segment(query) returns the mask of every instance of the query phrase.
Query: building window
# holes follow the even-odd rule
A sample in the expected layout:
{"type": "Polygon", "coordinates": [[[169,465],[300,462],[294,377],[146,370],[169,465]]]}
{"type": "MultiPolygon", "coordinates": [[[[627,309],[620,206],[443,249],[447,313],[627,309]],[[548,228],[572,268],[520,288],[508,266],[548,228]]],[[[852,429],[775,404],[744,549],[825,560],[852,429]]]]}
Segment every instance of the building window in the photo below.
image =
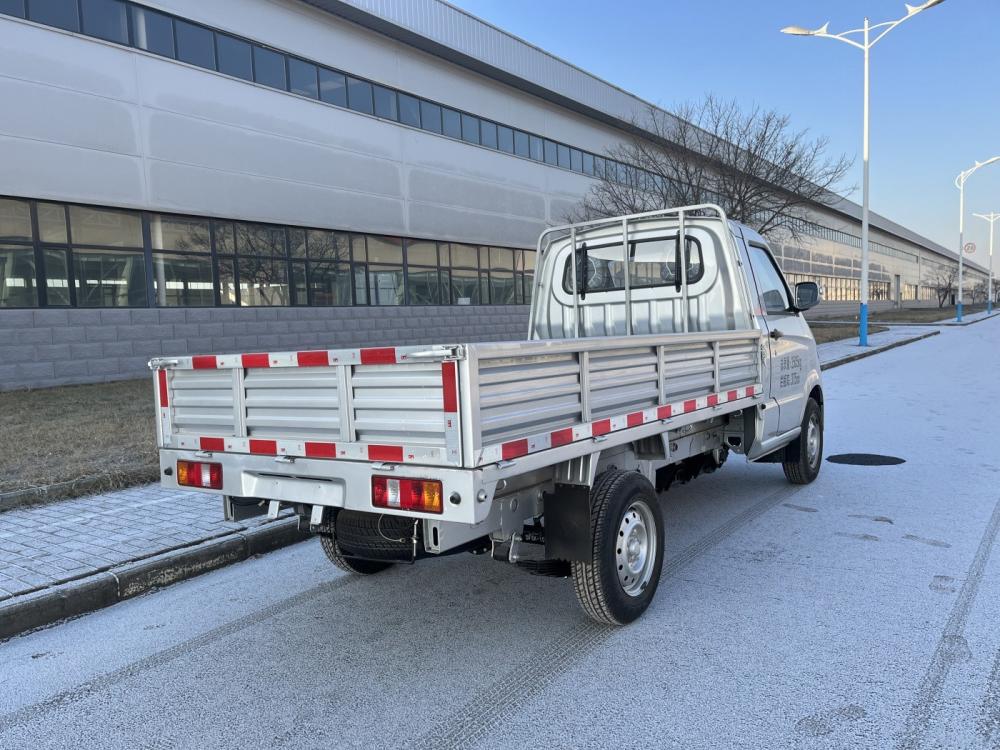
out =
{"type": "Polygon", "coordinates": [[[498,149],[498,126],[494,123],[482,119],[481,124],[481,139],[482,145],[494,149],[498,149]]]}
{"type": "Polygon", "coordinates": [[[24,0],[0,0],[0,14],[4,14],[14,16],[21,18],[25,17],[24,0]]]}
{"type": "Polygon", "coordinates": [[[216,68],[214,42],[214,33],[207,28],[175,18],[175,38],[177,53],[177,59],[197,66],[214,70],[216,68]]]}
{"type": "Polygon", "coordinates": [[[367,239],[367,257],[368,285],[372,305],[389,306],[401,305],[405,303],[405,284],[404,280],[402,240],[398,238],[370,236],[367,239]]]}
{"type": "Polygon", "coordinates": [[[479,144],[481,140],[480,135],[480,123],[479,119],[471,115],[462,113],[461,118],[461,139],[470,143],[479,144]]]}
{"type": "Polygon", "coordinates": [[[75,32],[80,30],[77,0],[28,0],[28,18],[39,23],[75,32]]]}
{"type": "Polygon", "coordinates": [[[269,49],[254,45],[253,50],[254,72],[255,81],[263,85],[282,90],[288,89],[284,55],[269,49]]]}
{"type": "Polygon", "coordinates": [[[446,108],[442,108],[442,132],[445,136],[457,139],[461,139],[462,134],[460,113],[454,110],[446,108]]]}
{"type": "Polygon", "coordinates": [[[401,93],[398,96],[399,120],[403,124],[418,128],[421,126],[420,115],[420,102],[417,98],[401,93]]]}
{"type": "Polygon", "coordinates": [[[316,66],[295,58],[288,58],[289,90],[294,93],[314,99],[319,99],[318,71],[316,66]]]}
{"type": "Polygon", "coordinates": [[[442,293],[439,272],[439,264],[437,252],[437,243],[422,241],[410,241],[406,243],[407,281],[409,296],[408,303],[412,305],[437,305],[442,304],[442,293]]]}
{"type": "Polygon", "coordinates": [[[139,214],[132,212],[98,209],[79,206],[70,206],[70,223],[73,245],[89,245],[139,248],[143,247],[141,223],[139,214]]]}
{"type": "Polygon", "coordinates": [[[164,14],[139,6],[132,6],[133,38],[135,45],[139,48],[160,55],[171,58],[175,57],[175,53],[173,22],[172,18],[164,14]]]}
{"type": "Polygon", "coordinates": [[[122,0],[81,0],[83,33],[123,45],[128,43],[128,32],[126,6],[122,0]]]}
{"type": "Polygon", "coordinates": [[[398,119],[398,113],[397,96],[395,91],[379,86],[374,86],[373,90],[374,114],[379,117],[395,121],[398,119]]]}
{"type": "Polygon", "coordinates": [[[504,126],[497,126],[498,147],[502,151],[509,153],[514,153],[514,132],[511,128],[504,126]]]}
{"type": "Polygon", "coordinates": [[[253,81],[253,66],[251,45],[244,41],[225,34],[217,33],[216,38],[219,71],[223,73],[249,81],[253,81]]]}
{"type": "Polygon", "coordinates": [[[450,243],[450,266],[451,303],[456,304],[481,304],[481,285],[479,279],[479,252],[477,247],[463,244],[450,243]]]}
{"type": "Polygon", "coordinates": [[[78,307],[141,307],[147,305],[146,292],[145,261],[142,252],[129,252],[89,249],[82,250],[74,248],[72,254],[77,303],[78,307]]]}
{"type": "Polygon", "coordinates": [[[442,133],[442,120],[441,107],[428,101],[421,100],[420,104],[421,116],[421,127],[426,130],[437,133],[442,133]]]}
{"type": "Polygon", "coordinates": [[[35,256],[32,247],[0,244],[0,307],[34,307],[38,305],[38,296],[36,286],[35,256]]]}
{"type": "Polygon", "coordinates": [[[68,249],[43,249],[43,257],[46,285],[46,296],[48,306],[70,306],[72,302],[70,287],[68,249]]]}
{"type": "Polygon", "coordinates": [[[347,107],[347,99],[346,78],[343,74],[324,68],[319,68],[320,99],[325,102],[340,107],[347,107]]]}
{"type": "Polygon", "coordinates": [[[356,111],[368,114],[373,114],[372,86],[369,82],[349,77],[347,79],[347,99],[349,108],[356,111]]]}

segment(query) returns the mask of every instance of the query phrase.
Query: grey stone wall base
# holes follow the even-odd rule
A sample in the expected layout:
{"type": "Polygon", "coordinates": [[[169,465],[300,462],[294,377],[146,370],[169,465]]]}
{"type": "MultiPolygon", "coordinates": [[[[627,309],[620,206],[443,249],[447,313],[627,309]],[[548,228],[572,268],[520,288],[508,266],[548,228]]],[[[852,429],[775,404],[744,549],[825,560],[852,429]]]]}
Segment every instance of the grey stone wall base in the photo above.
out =
{"type": "Polygon", "coordinates": [[[97,610],[161,587],[199,575],[306,539],[310,534],[298,530],[297,518],[278,521],[121,566],[50,588],[15,597],[0,605],[0,641],[28,631],[97,610]]]}
{"type": "Polygon", "coordinates": [[[866,351],[844,357],[822,364],[820,369],[824,371],[852,362],[872,356],[934,336],[939,335],[940,331],[935,330],[931,332],[904,339],[881,347],[873,347],[866,351]]]}

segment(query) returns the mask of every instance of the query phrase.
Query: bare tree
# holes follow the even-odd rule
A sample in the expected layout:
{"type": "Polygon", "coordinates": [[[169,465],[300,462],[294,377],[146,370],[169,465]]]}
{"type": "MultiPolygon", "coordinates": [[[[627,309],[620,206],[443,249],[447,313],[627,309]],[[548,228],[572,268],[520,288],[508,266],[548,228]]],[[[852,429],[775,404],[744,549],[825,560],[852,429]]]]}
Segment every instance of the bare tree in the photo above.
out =
{"type": "Polygon", "coordinates": [[[810,137],[808,131],[793,131],[788,116],[758,107],[743,111],[735,101],[722,101],[710,95],[698,103],[681,105],[674,116],[652,106],[632,123],[637,135],[607,151],[608,161],[594,170],[598,180],[569,219],[578,220],[639,212],[680,205],[719,203],[729,216],[767,234],[782,230],[797,238],[810,205],[829,205],[841,199],[833,191],[853,164],[846,156],[828,157],[828,139],[810,137]]]}
{"type": "Polygon", "coordinates": [[[985,303],[988,297],[988,289],[986,280],[981,280],[974,285],[969,291],[972,304],[985,303]]]}
{"type": "Polygon", "coordinates": [[[957,277],[957,267],[946,268],[944,267],[939,267],[935,270],[930,272],[921,284],[934,289],[940,309],[950,302],[951,298],[957,287],[956,283],[957,277]]]}

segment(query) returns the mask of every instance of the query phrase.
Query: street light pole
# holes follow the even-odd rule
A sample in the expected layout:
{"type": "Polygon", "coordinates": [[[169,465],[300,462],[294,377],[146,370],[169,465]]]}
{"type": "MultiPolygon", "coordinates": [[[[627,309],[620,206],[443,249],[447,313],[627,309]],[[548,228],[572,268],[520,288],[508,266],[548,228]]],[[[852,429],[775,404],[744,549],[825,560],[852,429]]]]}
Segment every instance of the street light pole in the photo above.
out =
{"type": "Polygon", "coordinates": [[[782,33],[794,35],[823,37],[843,42],[862,50],[864,55],[863,150],[863,178],[861,260],[862,265],[861,278],[859,321],[859,346],[868,346],[869,260],[869,209],[870,201],[869,178],[869,138],[870,50],[899,24],[927,9],[939,4],[945,0],[928,0],[920,6],[905,4],[907,15],[897,20],[872,25],[866,16],[863,27],[835,34],[828,33],[828,23],[812,31],[798,26],[791,26],[781,29],[782,33]],[[860,42],[850,37],[859,33],[864,41],[860,42]],[[872,31],[880,31],[875,38],[871,40],[872,31]]]}
{"type": "Polygon", "coordinates": [[[956,321],[961,323],[963,316],[963,283],[964,251],[964,185],[968,178],[979,169],[990,164],[1000,161],[1000,154],[982,162],[977,161],[972,167],[960,173],[955,180],[955,184],[960,192],[960,202],[958,264],[958,285],[956,311],[956,321]]]}
{"type": "Polygon", "coordinates": [[[987,214],[972,214],[975,216],[983,219],[989,222],[990,228],[989,234],[988,269],[988,291],[987,314],[992,314],[993,294],[993,267],[994,223],[1000,219],[1000,213],[994,212],[987,214]]]}

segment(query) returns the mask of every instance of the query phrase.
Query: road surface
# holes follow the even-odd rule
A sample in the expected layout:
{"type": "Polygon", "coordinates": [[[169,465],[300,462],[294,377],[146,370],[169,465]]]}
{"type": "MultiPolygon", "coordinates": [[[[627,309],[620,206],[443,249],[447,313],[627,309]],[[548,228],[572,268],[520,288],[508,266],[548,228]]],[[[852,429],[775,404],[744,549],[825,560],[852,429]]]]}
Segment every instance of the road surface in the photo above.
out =
{"type": "Polygon", "coordinates": [[[653,606],[639,622],[619,630],[593,625],[578,610],[568,581],[535,577],[490,560],[464,555],[396,569],[370,578],[347,577],[327,563],[315,540],[218,571],[0,645],[0,748],[464,748],[924,748],[1000,746],[1000,488],[997,387],[1000,370],[1000,321],[987,321],[836,369],[826,375],[827,454],[868,452],[905,458],[901,465],[872,467],[825,463],[816,484],[788,486],[778,465],[749,466],[736,456],[719,472],[662,495],[669,526],[665,576],[653,606]]]}

